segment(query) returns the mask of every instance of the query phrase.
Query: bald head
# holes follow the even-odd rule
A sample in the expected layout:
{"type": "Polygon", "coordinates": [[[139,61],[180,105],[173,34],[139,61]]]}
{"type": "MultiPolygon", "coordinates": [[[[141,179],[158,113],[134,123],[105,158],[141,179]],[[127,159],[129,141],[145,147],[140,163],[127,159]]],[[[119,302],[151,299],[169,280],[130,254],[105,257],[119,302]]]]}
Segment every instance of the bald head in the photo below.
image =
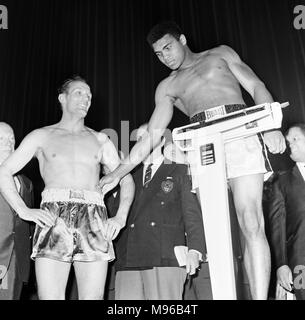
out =
{"type": "Polygon", "coordinates": [[[12,130],[11,126],[4,122],[0,122],[0,130],[1,134],[3,132],[9,132],[13,134],[14,134],[13,132],[13,128],[12,130]]]}
{"type": "Polygon", "coordinates": [[[14,151],[15,141],[13,129],[6,123],[4,122],[0,122],[0,164],[14,151]]]}

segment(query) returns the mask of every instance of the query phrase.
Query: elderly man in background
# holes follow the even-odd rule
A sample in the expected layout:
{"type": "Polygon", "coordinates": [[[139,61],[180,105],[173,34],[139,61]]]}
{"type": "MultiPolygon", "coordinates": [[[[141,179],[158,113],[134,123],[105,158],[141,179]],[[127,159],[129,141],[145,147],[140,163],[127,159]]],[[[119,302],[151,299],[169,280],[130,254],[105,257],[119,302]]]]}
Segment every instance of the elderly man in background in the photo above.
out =
{"type": "MultiPolygon", "coordinates": [[[[20,299],[23,284],[28,281],[30,269],[30,255],[31,251],[30,228],[29,223],[21,219],[0,194],[0,300],[15,300],[20,299]]],[[[0,122],[0,164],[2,164],[14,150],[15,141],[13,129],[5,122],[0,122]]],[[[33,200],[33,190],[31,181],[23,175],[18,174],[14,176],[15,187],[27,206],[31,207],[33,200]]]]}

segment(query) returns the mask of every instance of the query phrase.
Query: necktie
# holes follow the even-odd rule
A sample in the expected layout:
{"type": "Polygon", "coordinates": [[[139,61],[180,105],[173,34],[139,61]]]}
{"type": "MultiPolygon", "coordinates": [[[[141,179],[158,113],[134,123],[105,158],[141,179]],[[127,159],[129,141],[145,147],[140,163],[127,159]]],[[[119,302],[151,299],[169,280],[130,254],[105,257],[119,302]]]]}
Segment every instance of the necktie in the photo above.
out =
{"type": "Polygon", "coordinates": [[[144,181],[144,186],[151,180],[152,176],[152,163],[148,165],[145,172],[144,181]]]}

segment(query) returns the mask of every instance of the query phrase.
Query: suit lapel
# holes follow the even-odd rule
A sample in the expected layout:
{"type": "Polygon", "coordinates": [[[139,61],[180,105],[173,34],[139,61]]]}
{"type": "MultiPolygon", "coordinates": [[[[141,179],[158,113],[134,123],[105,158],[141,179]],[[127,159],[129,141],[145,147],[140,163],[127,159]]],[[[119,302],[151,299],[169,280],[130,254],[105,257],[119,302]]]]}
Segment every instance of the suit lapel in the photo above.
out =
{"type": "Polygon", "coordinates": [[[303,187],[305,191],[305,182],[303,177],[297,165],[295,165],[292,170],[292,176],[295,181],[295,184],[299,185],[303,190],[303,187]]]}
{"type": "Polygon", "coordinates": [[[143,175],[143,165],[141,165],[138,170],[137,170],[133,176],[134,181],[135,185],[135,197],[132,211],[136,212],[137,210],[137,208],[142,197],[143,189],[143,179],[142,181],[143,175]]]}
{"type": "Polygon", "coordinates": [[[158,192],[161,188],[162,181],[166,180],[166,177],[170,176],[171,172],[175,169],[176,165],[175,164],[167,165],[163,162],[155,173],[152,179],[149,183],[147,188],[143,187],[143,168],[142,166],[140,184],[138,185],[139,189],[136,189],[138,193],[138,195],[137,200],[135,204],[136,213],[135,217],[141,210],[140,209],[142,205],[147,205],[152,197],[158,192]]]}

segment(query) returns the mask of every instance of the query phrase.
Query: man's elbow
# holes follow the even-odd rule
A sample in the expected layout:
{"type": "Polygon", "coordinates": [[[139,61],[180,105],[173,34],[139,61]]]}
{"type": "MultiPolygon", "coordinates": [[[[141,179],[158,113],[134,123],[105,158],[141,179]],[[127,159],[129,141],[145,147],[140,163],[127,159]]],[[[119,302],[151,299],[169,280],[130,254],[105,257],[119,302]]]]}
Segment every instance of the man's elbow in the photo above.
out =
{"type": "MultiPolygon", "coordinates": [[[[7,171],[5,166],[2,164],[0,166],[0,177],[3,177],[5,175],[6,171],[7,171]]],[[[1,183],[1,178],[0,181],[1,183]]]]}
{"type": "Polygon", "coordinates": [[[128,175],[124,177],[124,181],[121,181],[121,187],[120,198],[120,202],[123,203],[128,207],[131,205],[134,199],[135,191],[135,185],[132,177],[130,176],[132,175],[128,175]]]}
{"type": "Polygon", "coordinates": [[[253,83],[253,96],[258,93],[262,91],[267,91],[265,84],[260,80],[259,79],[257,80],[253,83]]]}
{"type": "Polygon", "coordinates": [[[1,191],[3,187],[3,183],[5,180],[5,176],[6,178],[9,174],[10,176],[10,173],[8,169],[5,165],[1,164],[3,165],[0,165],[0,189],[1,191]]]}
{"type": "Polygon", "coordinates": [[[121,187],[126,188],[126,190],[131,191],[129,192],[134,193],[135,186],[134,181],[131,175],[132,174],[127,174],[121,181],[121,187]]]}
{"type": "Polygon", "coordinates": [[[127,180],[129,181],[127,182],[129,191],[132,196],[132,198],[133,198],[135,191],[135,184],[133,179],[131,175],[128,175],[127,180]]]}

